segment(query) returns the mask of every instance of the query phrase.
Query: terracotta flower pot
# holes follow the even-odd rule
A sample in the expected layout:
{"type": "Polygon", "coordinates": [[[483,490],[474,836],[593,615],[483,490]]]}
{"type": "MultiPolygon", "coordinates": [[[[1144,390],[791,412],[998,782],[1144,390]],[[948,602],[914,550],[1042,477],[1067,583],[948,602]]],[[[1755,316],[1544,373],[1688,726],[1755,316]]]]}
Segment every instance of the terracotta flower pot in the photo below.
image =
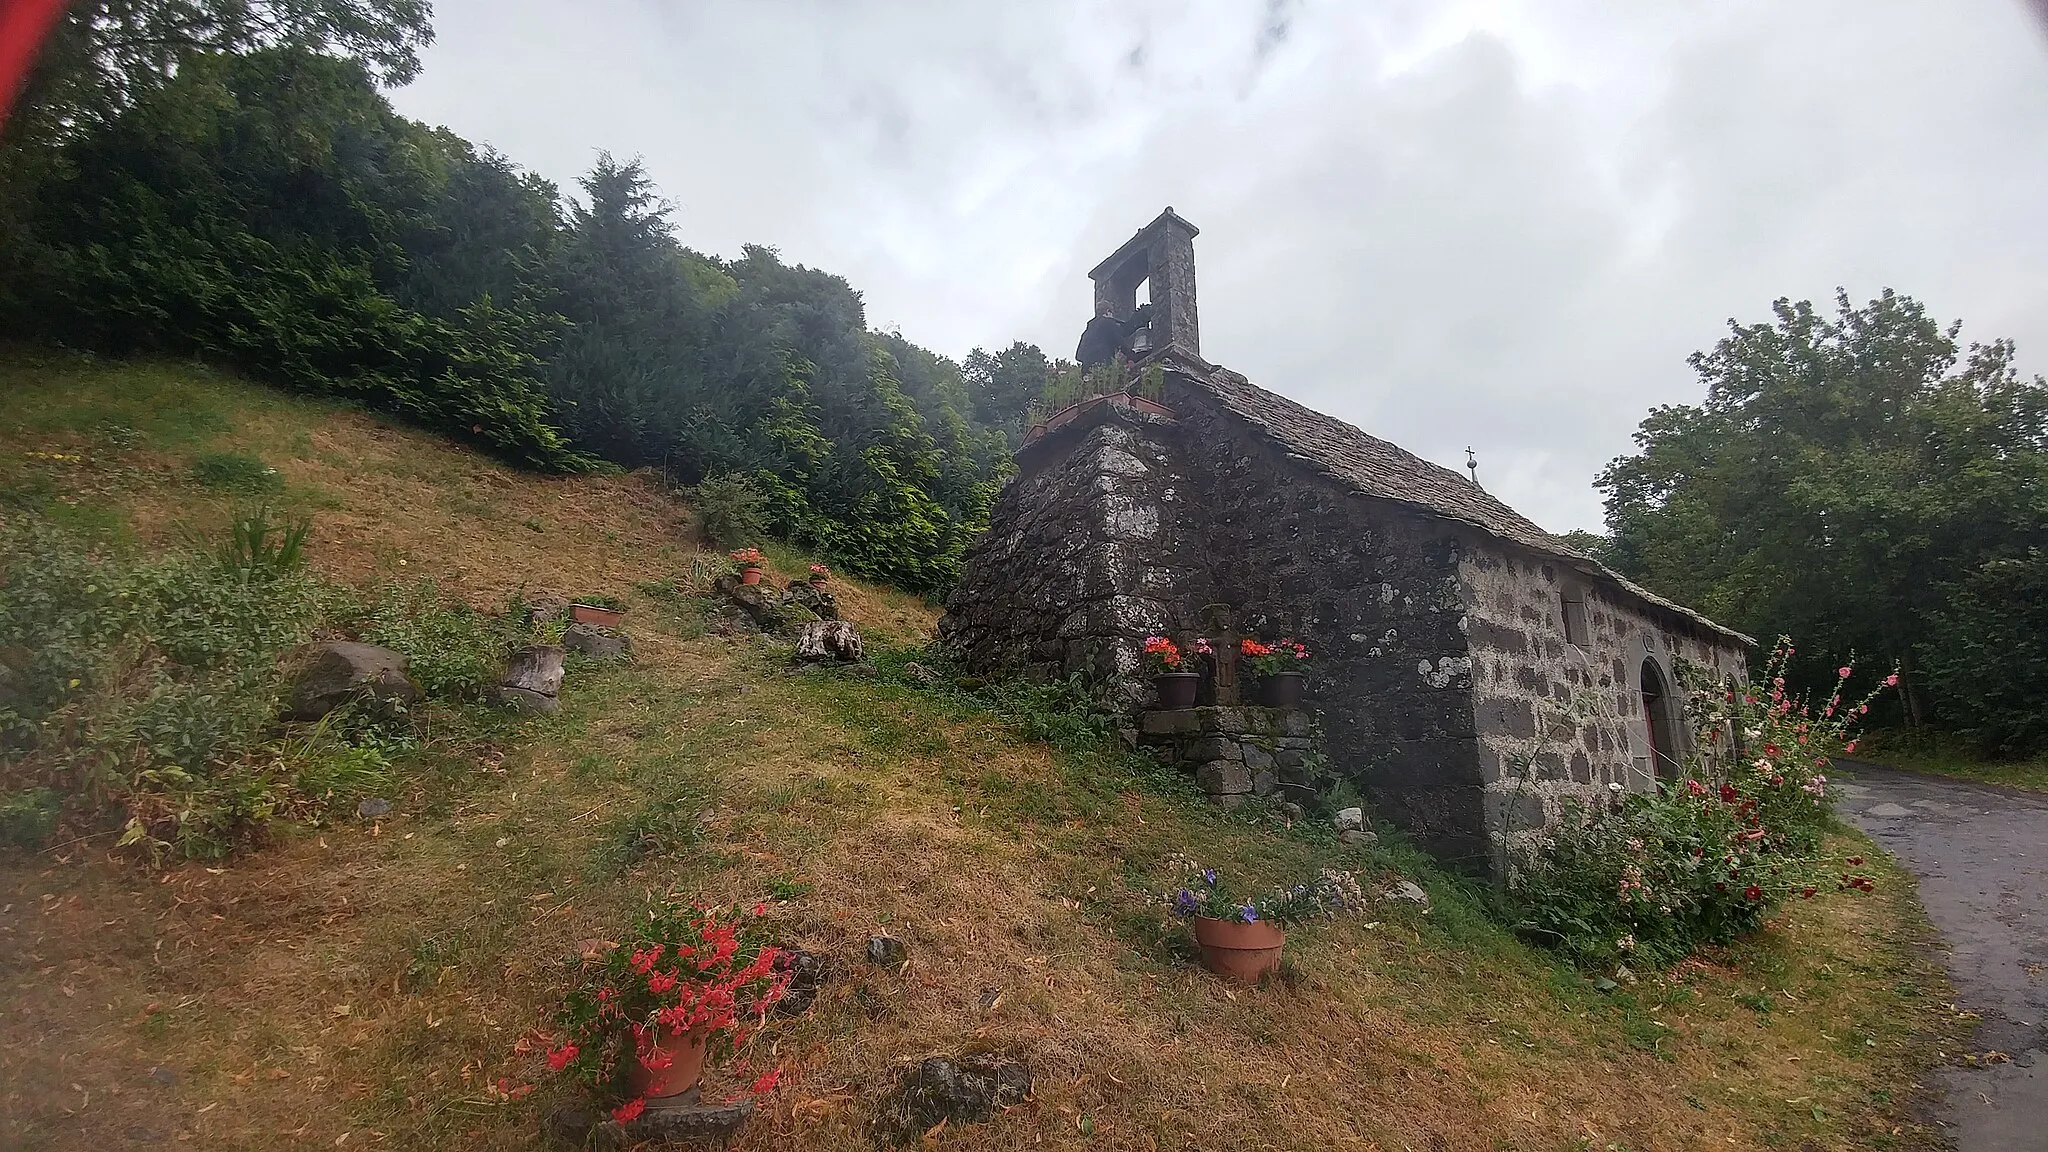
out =
{"type": "Polygon", "coordinates": [[[649,1069],[644,1062],[636,1059],[632,1067],[631,1087],[635,1095],[646,1097],[650,1103],[689,1092],[701,1080],[706,1057],[708,1035],[702,1028],[687,1032],[663,1031],[658,1029],[654,1049],[668,1056],[668,1064],[657,1070],[649,1069]]]}
{"type": "Polygon", "coordinates": [[[746,585],[757,585],[762,579],[762,570],[758,567],[749,566],[741,568],[740,575],[741,582],[746,585]]]}
{"type": "Polygon", "coordinates": [[[623,616],[623,610],[606,608],[592,605],[573,603],[570,606],[570,613],[573,621],[602,627],[617,627],[623,616]]]}
{"type": "Polygon", "coordinates": [[[1250,923],[1199,916],[1192,919],[1194,933],[1202,953],[1202,965],[1207,971],[1241,983],[1254,984],[1279,966],[1285,941],[1285,932],[1276,924],[1264,921],[1250,923]]]}
{"type": "Polygon", "coordinates": [[[1262,701],[1266,706],[1297,709],[1303,707],[1306,674],[1298,672],[1281,672],[1267,675],[1260,681],[1260,692],[1262,701]]]}
{"type": "Polygon", "coordinates": [[[1164,710],[1178,710],[1190,708],[1194,705],[1200,678],[1199,673],[1187,672],[1174,672],[1155,675],[1153,681],[1159,700],[1159,709],[1164,710]]]}

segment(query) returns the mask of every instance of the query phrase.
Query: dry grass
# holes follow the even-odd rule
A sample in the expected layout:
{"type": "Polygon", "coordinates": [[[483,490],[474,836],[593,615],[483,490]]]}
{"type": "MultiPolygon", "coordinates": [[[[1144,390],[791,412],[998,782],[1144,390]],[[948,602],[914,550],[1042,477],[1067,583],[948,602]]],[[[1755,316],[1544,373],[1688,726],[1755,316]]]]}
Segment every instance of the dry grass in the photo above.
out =
{"type": "MultiPolygon", "coordinates": [[[[1909,880],[1887,871],[1878,896],[1806,902],[1744,947],[1604,995],[1495,927],[1462,884],[1424,873],[1438,905],[1427,917],[1399,907],[1290,941],[1290,976],[1261,990],[1229,990],[1186,965],[1181,933],[1147,897],[1175,850],[1265,875],[1337,860],[1380,872],[1400,855],[1347,856],[1327,838],[1258,826],[1018,740],[1003,719],[962,701],[883,680],[792,673],[771,644],[641,627],[633,668],[573,670],[561,715],[511,726],[449,715],[466,737],[424,753],[392,817],[304,830],[227,868],[185,867],[155,875],[75,849],[0,866],[0,1146],[96,1150],[152,1140],[218,1148],[534,1148],[548,1107],[568,1099],[533,1051],[575,941],[612,931],[650,891],[740,899],[783,893],[769,916],[786,938],[829,956],[833,975],[813,1010],[772,1030],[749,1060],[787,1064],[791,1077],[742,1137],[744,1149],[853,1147],[898,1067],[930,1052],[1012,1048],[1029,1056],[1038,1080],[1032,1101],[991,1124],[932,1136],[942,1148],[1266,1149],[1861,1148],[1913,1145],[1921,1135],[1902,1116],[1916,1057],[1912,1037],[1937,1025],[1943,989],[1923,962],[1909,880]],[[879,930],[908,940],[911,962],[899,972],[865,964],[864,940],[879,930]],[[661,850],[630,864],[624,847],[652,830],[661,850]],[[508,1102],[491,1089],[501,1078],[537,1091],[508,1102]]],[[[537,481],[355,415],[204,382],[185,385],[223,413],[218,427],[182,440],[165,431],[111,459],[83,415],[14,431],[13,446],[93,456],[39,491],[50,506],[146,541],[175,540],[179,520],[214,514],[184,477],[190,453],[230,446],[261,452],[317,517],[316,562],[361,582],[425,573],[486,604],[518,587],[618,591],[675,569],[685,515],[641,478],[537,481]],[[311,452],[271,451],[305,432],[311,452]]],[[[840,599],[864,630],[911,638],[933,619],[917,600],[841,582],[840,599]]],[[[84,412],[163,402],[163,390],[71,369],[65,393],[84,412]]],[[[16,455],[0,483],[19,487],[32,466],[16,455]]]]}

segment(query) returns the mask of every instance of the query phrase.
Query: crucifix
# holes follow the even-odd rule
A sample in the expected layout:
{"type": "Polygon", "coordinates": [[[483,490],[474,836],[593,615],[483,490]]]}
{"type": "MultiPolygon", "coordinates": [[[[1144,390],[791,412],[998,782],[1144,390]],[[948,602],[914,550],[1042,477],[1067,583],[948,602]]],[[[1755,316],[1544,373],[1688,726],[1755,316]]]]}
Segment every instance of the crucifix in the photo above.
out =
{"type": "Polygon", "coordinates": [[[1215,671],[1214,682],[1214,703],[1219,706],[1236,706],[1239,702],[1239,692],[1237,663],[1240,653],[1239,646],[1240,638],[1235,624],[1233,611],[1228,604],[1209,604],[1202,607],[1204,627],[1212,637],[1212,653],[1215,671]]]}

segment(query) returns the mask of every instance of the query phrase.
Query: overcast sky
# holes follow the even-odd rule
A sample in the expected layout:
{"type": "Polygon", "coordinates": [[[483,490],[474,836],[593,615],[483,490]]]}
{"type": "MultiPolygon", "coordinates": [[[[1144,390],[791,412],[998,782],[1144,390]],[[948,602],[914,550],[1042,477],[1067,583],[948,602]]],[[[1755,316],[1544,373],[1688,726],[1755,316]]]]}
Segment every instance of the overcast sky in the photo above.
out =
{"type": "Polygon", "coordinates": [[[572,189],[600,149],[644,158],[689,246],[724,255],[765,242],[793,261],[843,274],[865,295],[870,323],[952,356],[1022,338],[1069,356],[1090,307],[1086,270],[1169,204],[1195,223],[1204,356],[1451,467],[1477,449],[1482,483],[1553,531],[1600,526],[1594,477],[1652,405],[1699,398],[1685,355],[1718,339],[1728,318],[1763,319],[1777,296],[1826,300],[1839,284],[1861,301],[1890,285],[1965,323],[1964,338],[2014,337],[2026,373],[2048,371],[2048,42],[2020,0],[1736,0],[1488,3],[1451,0],[732,0],[728,2],[436,0],[438,37],[420,80],[393,96],[406,115],[449,126],[572,189]]]}

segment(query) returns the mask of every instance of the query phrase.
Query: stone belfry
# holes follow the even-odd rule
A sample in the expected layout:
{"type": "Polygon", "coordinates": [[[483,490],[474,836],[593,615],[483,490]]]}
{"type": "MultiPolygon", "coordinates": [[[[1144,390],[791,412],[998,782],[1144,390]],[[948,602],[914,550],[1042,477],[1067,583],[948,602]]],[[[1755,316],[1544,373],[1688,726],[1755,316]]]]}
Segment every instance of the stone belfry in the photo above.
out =
{"type": "Polygon", "coordinates": [[[1151,309],[1148,356],[1172,349],[1201,364],[1193,241],[1199,230],[1169,207],[1091,271],[1097,304],[1110,303],[1115,317],[1128,322],[1137,310],[1136,294],[1139,286],[1148,283],[1151,309]]]}

